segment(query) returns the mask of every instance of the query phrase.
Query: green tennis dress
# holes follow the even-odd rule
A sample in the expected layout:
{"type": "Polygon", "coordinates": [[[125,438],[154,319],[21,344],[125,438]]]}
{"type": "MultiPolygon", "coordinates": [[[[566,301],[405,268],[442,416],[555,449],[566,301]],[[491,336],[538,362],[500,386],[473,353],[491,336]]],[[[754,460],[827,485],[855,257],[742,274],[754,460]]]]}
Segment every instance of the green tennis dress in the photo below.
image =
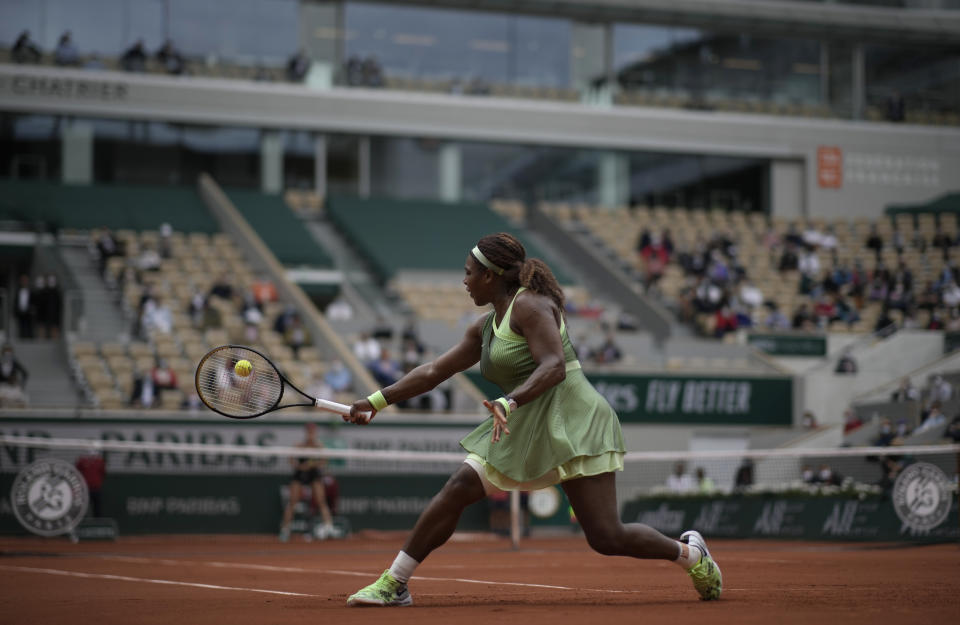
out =
{"type": "MultiPolygon", "coordinates": [[[[566,366],[566,379],[530,402],[515,409],[507,419],[511,434],[501,436],[499,442],[492,443],[493,417],[488,418],[460,442],[472,458],[482,465],[490,482],[503,490],[541,488],[571,479],[623,469],[624,442],[618,417],[605,399],[584,376],[563,322],[560,331],[566,366]]],[[[481,374],[508,395],[531,375],[536,366],[525,338],[510,330],[510,319],[516,294],[498,327],[493,310],[485,321],[482,332],[481,374]]]]}

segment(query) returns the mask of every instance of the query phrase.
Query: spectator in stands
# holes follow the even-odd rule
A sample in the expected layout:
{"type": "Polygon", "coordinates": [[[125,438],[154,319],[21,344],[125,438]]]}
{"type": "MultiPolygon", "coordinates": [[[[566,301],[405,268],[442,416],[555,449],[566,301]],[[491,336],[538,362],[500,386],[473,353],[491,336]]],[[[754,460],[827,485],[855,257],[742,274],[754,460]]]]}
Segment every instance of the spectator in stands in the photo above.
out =
{"type": "Polygon", "coordinates": [[[288,81],[293,82],[301,82],[305,79],[310,67],[310,60],[306,54],[305,49],[301,48],[294,55],[289,58],[286,68],[286,73],[288,81]]]}
{"type": "Polygon", "coordinates": [[[888,306],[883,306],[874,327],[874,331],[878,337],[884,338],[891,335],[897,331],[897,326],[895,321],[890,315],[888,306]]]}
{"type": "Polygon", "coordinates": [[[930,403],[937,402],[945,403],[952,398],[952,384],[944,378],[942,374],[938,374],[934,376],[929,389],[930,403]]]}
{"type": "Polygon", "coordinates": [[[816,320],[806,303],[802,303],[798,308],[793,317],[791,325],[793,329],[808,330],[812,330],[816,329],[816,320]]]}
{"type": "Polygon", "coordinates": [[[154,387],[158,395],[167,390],[176,390],[178,387],[176,372],[170,366],[166,359],[160,358],[150,373],[154,387]]]}
{"type": "Polygon", "coordinates": [[[817,420],[813,412],[808,410],[803,413],[801,421],[801,427],[808,429],[814,429],[818,427],[817,420]]]}
{"type": "Polygon", "coordinates": [[[29,276],[23,273],[19,279],[19,285],[15,291],[14,312],[18,327],[18,337],[22,339],[30,339],[34,338],[35,332],[36,310],[37,306],[36,298],[37,294],[35,290],[31,288],[29,276]]]}
{"type": "Polygon", "coordinates": [[[746,457],[737,470],[734,480],[734,492],[743,492],[749,489],[754,483],[754,463],[752,459],[746,457]]]}
{"type": "Polygon", "coordinates": [[[194,286],[192,293],[188,302],[186,311],[191,321],[193,327],[201,330],[205,329],[205,321],[206,311],[208,307],[208,301],[206,295],[198,287],[194,286]]]}
{"type": "Polygon", "coordinates": [[[895,402],[920,401],[920,391],[913,384],[910,378],[906,376],[902,378],[898,387],[891,395],[891,401],[895,402]]]}
{"type": "Polygon", "coordinates": [[[792,271],[798,268],[799,259],[797,254],[796,247],[793,243],[788,243],[785,247],[778,264],[778,271],[783,272],[792,271]]]}
{"type": "Polygon", "coordinates": [[[100,233],[96,240],[96,247],[99,258],[99,269],[102,276],[105,272],[109,259],[115,256],[123,256],[124,253],[119,243],[114,236],[111,230],[105,228],[100,233]]]}
{"type": "Polygon", "coordinates": [[[716,489],[715,483],[706,473],[702,467],[698,467],[696,470],[697,493],[707,495],[712,494],[716,489]]]}
{"type": "Polygon", "coordinates": [[[210,293],[211,296],[215,296],[225,300],[229,300],[233,298],[234,291],[233,287],[226,273],[221,273],[211,286],[210,293]]]}
{"type": "Polygon", "coordinates": [[[156,53],[156,59],[168,74],[177,75],[184,73],[185,67],[185,62],[183,57],[173,44],[172,40],[167,39],[163,45],[156,53]]]}
{"type": "Polygon", "coordinates": [[[29,375],[26,369],[15,356],[13,348],[10,344],[5,344],[0,351],[0,407],[24,407],[29,403],[25,388],[29,375]]]}
{"type": "Polygon", "coordinates": [[[368,333],[361,333],[353,345],[353,351],[358,360],[368,366],[379,358],[381,353],[381,347],[379,342],[368,333]]]}
{"type": "Polygon", "coordinates": [[[145,408],[150,408],[154,406],[158,399],[151,372],[142,370],[134,365],[133,378],[133,383],[129,403],[132,407],[145,408]]]}
{"type": "Polygon", "coordinates": [[[618,362],[622,359],[622,350],[616,342],[615,334],[611,331],[606,331],[603,342],[595,349],[590,352],[590,359],[599,364],[610,364],[618,362]]]}
{"type": "Polygon", "coordinates": [[[876,446],[884,447],[892,445],[896,438],[896,432],[890,420],[888,419],[882,419],[880,427],[878,437],[873,441],[873,445],[876,446]]]}
{"type": "Polygon", "coordinates": [[[905,105],[904,100],[901,94],[898,90],[894,89],[890,93],[887,98],[885,105],[885,117],[887,121],[896,122],[903,122],[905,119],[905,105]]]}
{"type": "Polygon", "coordinates": [[[953,443],[960,443],[960,415],[953,417],[953,419],[947,427],[944,433],[944,437],[951,439],[953,443]]]}
{"type": "Polygon", "coordinates": [[[263,315],[262,306],[250,290],[244,294],[240,308],[240,315],[244,325],[244,338],[250,343],[254,343],[259,340],[259,335],[260,325],[263,320],[263,315]]]}
{"type": "Polygon", "coordinates": [[[949,250],[955,243],[954,239],[940,228],[938,225],[931,242],[931,247],[941,249],[944,260],[949,260],[949,250]]]}
{"type": "Polygon", "coordinates": [[[61,36],[54,52],[54,61],[57,65],[64,66],[74,66],[79,65],[80,58],[78,50],[72,41],[70,31],[65,31],[61,36]]]}
{"type": "Polygon", "coordinates": [[[411,371],[422,363],[422,357],[424,350],[423,346],[419,343],[415,337],[409,336],[403,339],[401,350],[401,363],[404,374],[411,371]]]}
{"type": "Polygon", "coordinates": [[[352,388],[352,374],[342,361],[338,359],[333,361],[324,376],[325,383],[336,393],[349,392],[352,388]]]}
{"type": "Polygon", "coordinates": [[[863,425],[863,422],[856,411],[852,408],[847,408],[844,413],[844,434],[851,432],[863,425]]]}
{"type": "Polygon", "coordinates": [[[858,371],[858,364],[852,353],[852,349],[848,348],[844,350],[844,351],[838,360],[834,372],[838,374],[856,374],[858,371]]]}
{"type": "Polygon", "coordinates": [[[684,462],[677,462],[674,467],[674,472],[668,476],[666,485],[669,490],[674,493],[681,494],[689,493],[695,490],[697,485],[692,476],[686,473],[686,466],[684,462]]]}
{"type": "Polygon", "coordinates": [[[50,274],[45,277],[39,276],[37,282],[38,286],[35,297],[37,306],[37,321],[45,338],[54,339],[59,338],[60,324],[60,318],[62,306],[62,297],[55,274],[50,274]]]}
{"type": "Polygon", "coordinates": [[[326,316],[331,320],[348,320],[353,318],[354,313],[353,308],[347,300],[343,297],[339,297],[330,303],[326,310],[326,316]]]}
{"type": "Polygon", "coordinates": [[[776,302],[771,301],[766,303],[769,312],[768,313],[764,321],[764,326],[769,329],[776,330],[783,330],[791,328],[791,321],[779,308],[776,302]]]}
{"type": "Polygon", "coordinates": [[[161,296],[157,295],[146,301],[143,310],[141,318],[141,333],[144,339],[148,338],[154,334],[162,334],[167,335],[171,333],[173,328],[173,322],[172,313],[161,296]]]}
{"type": "Polygon", "coordinates": [[[382,349],[378,358],[372,361],[368,366],[371,373],[381,387],[385,387],[393,384],[402,377],[403,373],[400,363],[394,359],[388,349],[382,349]]]}
{"type": "Polygon", "coordinates": [[[172,241],[173,229],[171,224],[164,222],[160,227],[159,250],[160,254],[163,259],[167,259],[171,258],[173,253],[172,246],[172,241]]]}
{"type": "Polygon", "coordinates": [[[870,231],[867,239],[865,242],[865,246],[869,249],[873,250],[878,261],[880,260],[883,247],[883,240],[878,231],[875,223],[870,224],[870,231]]]}
{"type": "Polygon", "coordinates": [[[29,30],[23,30],[16,40],[11,50],[11,58],[16,63],[38,63],[41,58],[41,53],[38,47],[30,38],[30,34],[29,30]]]}
{"type": "Polygon", "coordinates": [[[650,237],[650,241],[640,252],[644,273],[644,282],[645,288],[649,289],[655,286],[662,277],[670,257],[669,253],[660,235],[655,234],[650,237]]]}
{"type": "Polygon", "coordinates": [[[140,271],[145,272],[159,271],[162,263],[162,259],[158,251],[152,245],[144,245],[143,249],[137,258],[136,265],[140,271]]]}
{"type": "Polygon", "coordinates": [[[923,420],[913,433],[920,433],[932,430],[948,422],[942,410],[940,401],[934,401],[931,406],[929,411],[923,420]]]}
{"type": "Polygon", "coordinates": [[[123,54],[120,59],[120,65],[125,71],[134,72],[142,72],[146,70],[147,54],[142,39],[139,39],[129,48],[123,54]]]}
{"type": "Polygon", "coordinates": [[[739,300],[745,307],[752,311],[757,309],[764,304],[764,297],[762,292],[750,279],[744,279],[740,284],[739,295],[738,293],[739,300]]]}
{"type": "Polygon", "coordinates": [[[311,338],[309,333],[305,327],[299,314],[295,314],[291,320],[289,325],[284,333],[284,341],[292,350],[295,358],[299,358],[299,352],[301,348],[311,344],[311,338]]]}
{"type": "Polygon", "coordinates": [[[737,316],[729,306],[724,305],[717,310],[714,316],[714,329],[713,333],[715,338],[722,338],[729,333],[737,331],[738,325],[738,321],[737,316]]]}
{"type": "Polygon", "coordinates": [[[815,318],[815,322],[818,327],[822,329],[826,329],[832,321],[839,319],[835,302],[834,297],[826,293],[822,293],[817,299],[814,305],[813,314],[815,318]]]}

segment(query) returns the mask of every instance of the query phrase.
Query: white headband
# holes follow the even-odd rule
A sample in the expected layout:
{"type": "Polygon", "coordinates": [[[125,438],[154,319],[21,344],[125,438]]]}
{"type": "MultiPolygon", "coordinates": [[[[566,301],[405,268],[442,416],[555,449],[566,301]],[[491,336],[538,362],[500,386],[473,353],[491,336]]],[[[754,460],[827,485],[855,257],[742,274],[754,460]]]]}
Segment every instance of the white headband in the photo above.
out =
{"type": "Polygon", "coordinates": [[[483,265],[498,275],[503,275],[504,270],[487,259],[478,246],[475,246],[472,251],[473,256],[483,265]]]}

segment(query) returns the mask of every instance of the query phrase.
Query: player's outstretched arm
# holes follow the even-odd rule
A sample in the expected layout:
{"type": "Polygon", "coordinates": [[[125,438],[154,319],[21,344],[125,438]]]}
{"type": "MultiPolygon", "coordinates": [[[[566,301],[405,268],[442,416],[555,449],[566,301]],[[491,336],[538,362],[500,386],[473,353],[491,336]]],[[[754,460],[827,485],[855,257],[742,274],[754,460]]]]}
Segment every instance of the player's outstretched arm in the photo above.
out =
{"type": "MultiPolygon", "coordinates": [[[[481,354],[481,342],[482,329],[486,316],[483,316],[470,326],[459,343],[431,362],[425,363],[412,370],[395,383],[381,390],[388,405],[415,397],[434,388],[457,373],[465,370],[478,362],[481,354]]],[[[345,421],[360,424],[367,424],[378,411],[365,397],[353,403],[351,407],[351,415],[343,417],[345,421]],[[362,413],[370,413],[367,418],[363,418],[362,413]]]]}

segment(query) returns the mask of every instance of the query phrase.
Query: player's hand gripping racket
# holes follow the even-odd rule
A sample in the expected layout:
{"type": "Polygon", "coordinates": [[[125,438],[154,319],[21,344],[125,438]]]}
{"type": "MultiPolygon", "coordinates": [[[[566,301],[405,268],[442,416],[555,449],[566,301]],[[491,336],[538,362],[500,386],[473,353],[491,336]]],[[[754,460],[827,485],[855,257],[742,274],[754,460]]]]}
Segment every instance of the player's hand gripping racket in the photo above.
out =
{"type": "MultiPolygon", "coordinates": [[[[222,415],[237,419],[251,419],[276,410],[293,407],[314,407],[343,416],[350,416],[350,406],[308,395],[291,383],[267,357],[250,347],[227,345],[212,349],[200,361],[195,376],[195,384],[200,399],[210,409],[222,415]],[[287,387],[297,392],[302,398],[294,396],[293,402],[281,404],[287,387]]],[[[372,416],[368,412],[365,416],[367,421],[372,416]]]]}

